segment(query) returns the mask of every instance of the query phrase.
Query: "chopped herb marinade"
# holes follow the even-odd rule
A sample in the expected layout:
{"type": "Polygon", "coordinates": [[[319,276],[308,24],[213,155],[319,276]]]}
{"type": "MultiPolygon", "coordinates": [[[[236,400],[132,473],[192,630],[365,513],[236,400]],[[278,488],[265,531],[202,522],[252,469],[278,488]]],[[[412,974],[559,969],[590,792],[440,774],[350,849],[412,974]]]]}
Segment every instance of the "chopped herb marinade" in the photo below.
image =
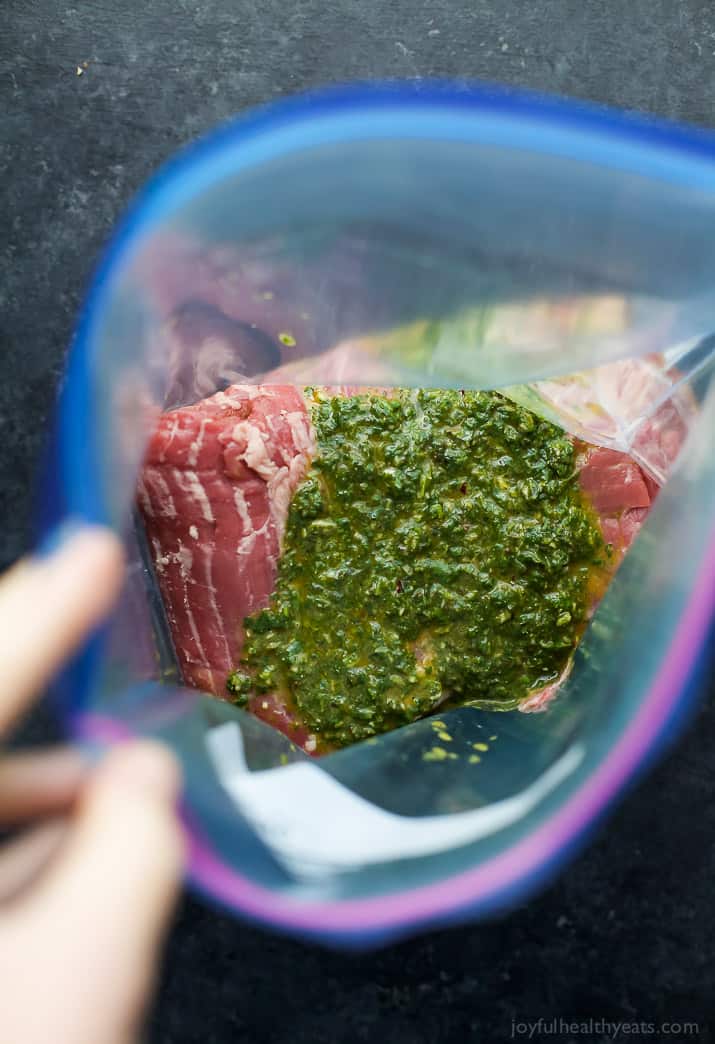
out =
{"type": "Polygon", "coordinates": [[[237,703],[245,703],[249,693],[278,692],[318,738],[322,750],[340,747],[411,722],[447,703],[509,709],[561,673],[585,625],[595,575],[605,563],[606,552],[594,513],[580,494],[573,442],[558,428],[496,393],[421,390],[340,397],[310,388],[306,391],[319,451],[290,505],[276,588],[269,607],[245,620],[246,639],[241,662],[227,684],[237,703]]]}

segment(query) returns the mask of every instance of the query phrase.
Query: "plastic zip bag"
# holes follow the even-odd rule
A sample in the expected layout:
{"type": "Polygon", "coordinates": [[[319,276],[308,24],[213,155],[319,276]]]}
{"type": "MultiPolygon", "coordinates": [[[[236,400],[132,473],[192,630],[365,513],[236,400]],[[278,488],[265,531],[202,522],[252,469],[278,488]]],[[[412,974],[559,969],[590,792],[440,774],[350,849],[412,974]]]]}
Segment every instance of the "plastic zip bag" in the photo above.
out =
{"type": "Polygon", "coordinates": [[[196,884],[237,911],[289,930],[349,945],[376,941],[430,922],[491,911],[533,890],[670,731],[686,703],[711,619],[715,587],[715,403],[707,337],[712,327],[712,238],[702,231],[715,216],[713,147],[709,139],[496,92],[436,90],[413,97],[378,89],[296,103],[230,129],[182,159],[149,190],[115,241],[85,309],[62,398],[58,432],[42,488],[46,526],[69,512],[112,524],[125,535],[128,563],[126,590],[113,617],[58,686],[57,701],[74,734],[101,745],[135,732],[161,736],[180,753],[186,776],[185,811],[196,884]],[[553,416],[572,433],[638,454],[655,479],[669,469],[643,449],[643,431],[665,407],[683,448],[651,513],[598,608],[556,698],[543,714],[497,714],[463,707],[443,716],[449,757],[424,760],[436,739],[430,718],[312,763],[281,734],[240,710],[182,687],[148,549],[132,515],[137,476],[149,436],[161,411],[273,369],[278,352],[280,379],[358,385],[499,386],[553,416]],[[606,380],[574,410],[572,372],[615,365],[649,373],[650,387],[676,390],[624,403],[605,396],[606,380]]]}

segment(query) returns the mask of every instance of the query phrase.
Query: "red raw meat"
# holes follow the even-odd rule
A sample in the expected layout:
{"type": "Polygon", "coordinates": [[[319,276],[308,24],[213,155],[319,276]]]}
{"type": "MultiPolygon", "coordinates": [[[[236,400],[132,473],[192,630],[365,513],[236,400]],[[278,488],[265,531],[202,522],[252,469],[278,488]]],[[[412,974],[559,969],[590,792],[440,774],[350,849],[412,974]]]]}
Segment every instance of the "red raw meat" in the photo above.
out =
{"type": "Polygon", "coordinates": [[[618,451],[601,447],[593,447],[586,450],[579,460],[580,485],[598,515],[603,538],[617,552],[624,552],[630,546],[647,514],[659,488],[656,482],[642,470],[632,458],[618,451]]]}
{"type": "Polygon", "coordinates": [[[624,511],[625,509],[649,507],[651,499],[648,487],[640,467],[631,458],[615,450],[599,447],[588,451],[580,468],[580,482],[582,490],[587,494],[595,510],[601,515],[624,511]]]}
{"type": "MultiPolygon", "coordinates": [[[[267,606],[274,588],[282,536],[292,495],[303,477],[316,445],[302,391],[292,385],[235,385],[200,402],[165,413],[151,439],[139,485],[139,500],[180,665],[187,684],[224,697],[226,677],[239,660],[243,640],[242,619],[267,606]]],[[[658,489],[633,460],[622,452],[577,444],[581,485],[598,515],[603,535],[620,557],[633,540],[658,489]]],[[[249,709],[309,751],[315,748],[315,740],[276,696],[254,696],[249,709]]],[[[560,685],[562,678],[529,697],[523,709],[542,710],[560,685]]]]}
{"type": "Polygon", "coordinates": [[[275,583],[277,559],[290,500],[303,475],[313,451],[313,436],[302,394],[293,386],[254,387],[245,385],[232,387],[198,403],[163,414],[150,442],[138,487],[138,496],[179,661],[187,684],[223,696],[227,674],[234,667],[242,647],[242,619],[266,606],[275,583]]]}

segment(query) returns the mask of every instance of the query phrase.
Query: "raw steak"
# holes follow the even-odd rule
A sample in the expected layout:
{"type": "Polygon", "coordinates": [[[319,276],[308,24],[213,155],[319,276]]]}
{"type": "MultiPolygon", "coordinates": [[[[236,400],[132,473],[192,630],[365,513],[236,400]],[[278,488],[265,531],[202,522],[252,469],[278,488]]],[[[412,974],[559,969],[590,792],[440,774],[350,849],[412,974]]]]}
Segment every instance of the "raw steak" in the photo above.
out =
{"type": "Polygon", "coordinates": [[[233,386],[194,405],[164,413],[150,442],[138,487],[138,496],[178,657],[187,684],[223,696],[226,677],[237,661],[242,641],[241,620],[266,605],[275,582],[277,559],[291,496],[302,477],[313,450],[313,437],[302,395],[294,386],[233,386]]]}
{"type": "MultiPolygon", "coordinates": [[[[163,414],[149,445],[137,492],[181,669],[187,684],[224,697],[226,677],[239,660],[243,641],[242,620],[267,605],[274,588],[279,553],[291,496],[305,473],[316,444],[302,392],[293,385],[235,385],[197,403],[163,414]]],[[[598,515],[604,537],[620,557],[633,540],[659,488],[629,456],[613,450],[576,443],[581,485],[598,515]]],[[[250,709],[310,751],[316,741],[293,720],[278,698],[255,696],[250,709]]],[[[530,697],[522,709],[539,710],[552,697],[562,679],[530,697]]]]}

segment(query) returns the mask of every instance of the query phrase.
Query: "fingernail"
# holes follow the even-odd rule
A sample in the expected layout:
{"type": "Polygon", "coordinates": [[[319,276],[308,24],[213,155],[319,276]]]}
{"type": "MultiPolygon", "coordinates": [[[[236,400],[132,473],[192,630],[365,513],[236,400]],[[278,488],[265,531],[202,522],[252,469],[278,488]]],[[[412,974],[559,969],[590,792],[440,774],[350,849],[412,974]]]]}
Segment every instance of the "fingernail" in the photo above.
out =
{"type": "Polygon", "coordinates": [[[76,518],[68,517],[45,534],[35,550],[35,556],[41,559],[48,558],[57,552],[70,540],[80,532],[87,528],[87,524],[76,518]]]}
{"type": "Polygon", "coordinates": [[[120,781],[122,785],[129,785],[146,793],[149,792],[163,799],[174,800],[178,795],[180,787],[180,769],[176,759],[167,748],[158,743],[150,741],[136,741],[116,748],[108,755],[102,770],[114,781],[120,781]]]}

